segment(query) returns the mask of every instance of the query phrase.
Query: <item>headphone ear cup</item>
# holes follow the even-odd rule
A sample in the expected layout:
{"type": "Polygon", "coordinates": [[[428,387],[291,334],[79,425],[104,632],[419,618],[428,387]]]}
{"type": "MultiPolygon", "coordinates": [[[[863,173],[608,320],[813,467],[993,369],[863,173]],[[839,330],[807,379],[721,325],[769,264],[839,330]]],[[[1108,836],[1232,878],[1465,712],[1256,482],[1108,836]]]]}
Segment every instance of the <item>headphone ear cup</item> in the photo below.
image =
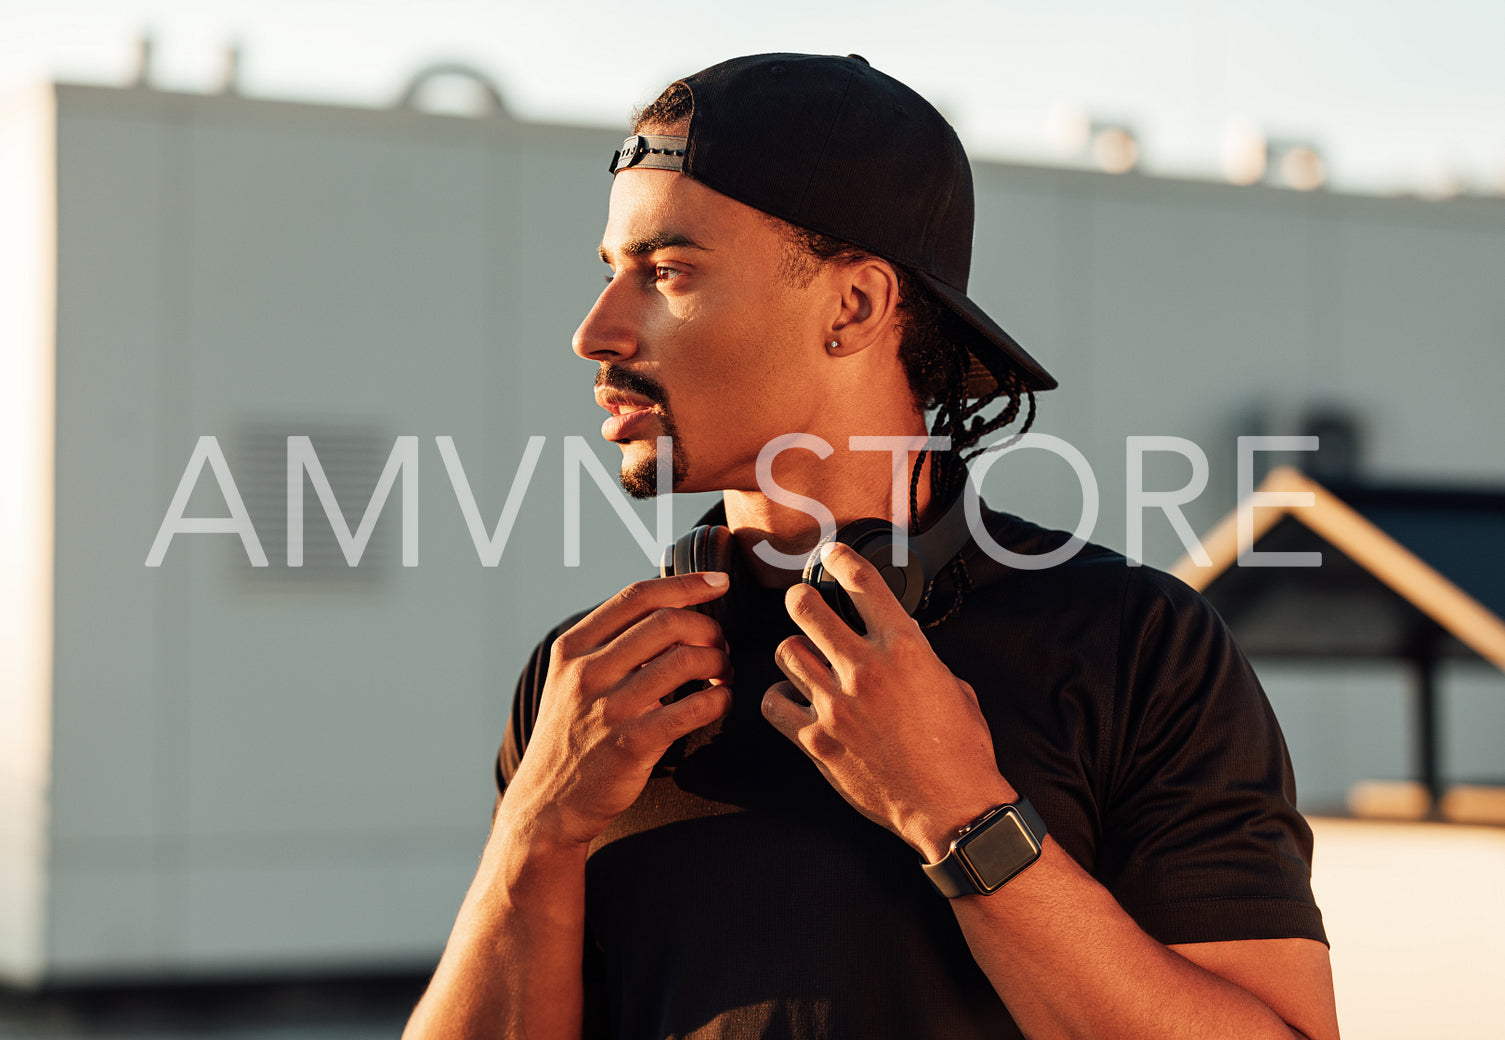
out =
{"type": "Polygon", "coordinates": [[[692,573],[700,569],[699,563],[700,555],[698,548],[704,538],[705,526],[698,526],[676,541],[675,574],[682,574],[692,573]]]}
{"type": "Polygon", "coordinates": [[[807,559],[802,580],[814,586],[837,614],[858,634],[866,634],[866,627],[850,597],[835,579],[826,573],[820,556],[827,544],[839,542],[850,547],[875,567],[907,613],[913,615],[922,601],[928,578],[918,557],[911,549],[903,566],[896,567],[893,562],[893,547],[900,535],[898,529],[886,520],[868,518],[847,523],[828,539],[823,539],[807,559]]]}
{"type": "Polygon", "coordinates": [[[724,526],[703,526],[704,536],[697,547],[696,570],[727,573],[729,577],[728,591],[716,599],[700,604],[696,608],[717,622],[725,635],[736,630],[745,615],[744,600],[753,580],[744,563],[735,538],[730,529],[724,526]]]}
{"type": "Polygon", "coordinates": [[[671,548],[666,549],[660,567],[660,577],[699,572],[726,572],[730,578],[730,588],[722,596],[689,608],[714,619],[725,633],[736,624],[741,615],[739,605],[750,578],[746,573],[733,535],[728,527],[717,525],[699,525],[678,539],[671,548]]]}
{"type": "Polygon", "coordinates": [[[710,572],[723,572],[730,573],[732,558],[735,550],[734,539],[728,527],[704,525],[696,529],[698,535],[695,547],[694,562],[694,570],[710,572]]]}
{"type": "Polygon", "coordinates": [[[659,567],[659,578],[667,577],[690,572],[689,564],[692,554],[692,548],[695,531],[692,530],[664,549],[661,555],[659,567]]]}

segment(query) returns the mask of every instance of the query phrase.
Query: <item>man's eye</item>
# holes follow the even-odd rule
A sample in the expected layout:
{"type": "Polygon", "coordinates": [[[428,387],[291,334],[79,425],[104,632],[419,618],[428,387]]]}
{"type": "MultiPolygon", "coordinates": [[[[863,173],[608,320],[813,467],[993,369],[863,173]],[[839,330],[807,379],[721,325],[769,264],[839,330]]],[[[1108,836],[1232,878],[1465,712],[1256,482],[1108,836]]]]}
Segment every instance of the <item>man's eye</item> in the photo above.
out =
{"type": "Polygon", "coordinates": [[[654,280],[660,282],[670,280],[684,274],[678,269],[663,265],[656,265],[654,269],[654,280]]]}

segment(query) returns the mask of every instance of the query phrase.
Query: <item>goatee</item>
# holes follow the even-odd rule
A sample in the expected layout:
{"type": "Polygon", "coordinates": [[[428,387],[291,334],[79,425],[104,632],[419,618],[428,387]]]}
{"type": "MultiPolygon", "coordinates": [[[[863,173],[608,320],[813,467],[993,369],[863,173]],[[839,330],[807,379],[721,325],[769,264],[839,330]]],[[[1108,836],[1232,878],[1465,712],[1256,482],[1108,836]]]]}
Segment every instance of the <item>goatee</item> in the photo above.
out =
{"type": "MultiPolygon", "coordinates": [[[[671,492],[683,482],[688,468],[674,421],[669,409],[666,391],[655,381],[644,375],[603,362],[596,373],[595,386],[617,389],[634,394],[653,404],[660,419],[662,435],[671,438],[671,485],[663,491],[671,492]]],[[[658,452],[655,450],[631,464],[624,461],[619,474],[619,482],[630,497],[641,500],[656,497],[659,493],[658,452]]]]}

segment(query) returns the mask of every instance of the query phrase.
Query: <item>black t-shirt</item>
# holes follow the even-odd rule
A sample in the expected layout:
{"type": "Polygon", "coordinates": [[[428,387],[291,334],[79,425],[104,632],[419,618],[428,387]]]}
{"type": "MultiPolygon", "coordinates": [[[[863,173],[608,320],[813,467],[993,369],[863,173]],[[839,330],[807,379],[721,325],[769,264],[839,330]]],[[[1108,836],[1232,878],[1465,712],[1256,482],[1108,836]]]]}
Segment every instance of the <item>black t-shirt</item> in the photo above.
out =
{"type": "MultiPolygon", "coordinates": [[[[727,717],[673,746],[637,801],[594,843],[587,868],[587,1036],[747,1038],[1007,1038],[1021,1035],[968,949],[948,902],[929,885],[913,849],[845,804],[800,750],[763,720],[759,705],[767,687],[783,678],[771,656],[776,644],[798,630],[783,609],[783,590],[747,589],[743,623],[727,634],[735,670],[733,706],[727,717]]],[[[1179,581],[1091,544],[1061,566],[1035,571],[1005,569],[973,544],[962,554],[972,583],[959,612],[926,633],[941,661],[976,690],[1004,777],[1036,806],[1055,840],[1106,888],[1147,933],[1163,943],[1326,936],[1309,887],[1311,832],[1294,807],[1294,782],[1279,727],[1249,666],[1209,604],[1179,581]]],[[[515,772],[535,720],[552,642],[572,618],[545,638],[524,671],[496,768],[500,790],[515,772]]],[[[987,522],[994,541],[1022,555],[1049,552],[1068,536],[990,512],[987,522]]],[[[936,581],[929,610],[941,614],[955,593],[949,573],[936,581]]]]}

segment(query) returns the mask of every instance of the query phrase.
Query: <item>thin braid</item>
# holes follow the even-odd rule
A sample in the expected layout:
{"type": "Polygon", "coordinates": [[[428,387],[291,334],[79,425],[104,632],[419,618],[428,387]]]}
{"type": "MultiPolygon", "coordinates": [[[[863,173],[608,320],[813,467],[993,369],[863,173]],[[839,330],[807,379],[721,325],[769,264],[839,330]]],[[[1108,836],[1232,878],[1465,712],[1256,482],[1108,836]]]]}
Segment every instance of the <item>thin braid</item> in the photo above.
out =
{"type": "MultiPolygon", "coordinates": [[[[989,434],[1010,425],[1018,417],[1024,398],[1028,399],[1028,410],[1023,424],[1007,443],[1011,443],[1031,428],[1036,416],[1036,396],[1013,371],[1007,373],[998,392],[1006,399],[1003,409],[990,421],[979,414],[993,399],[968,401],[964,387],[971,360],[965,351],[958,350],[931,431],[937,437],[944,429],[951,437],[952,451],[932,460],[932,502],[949,504],[964,487],[968,462],[979,454],[997,446],[977,447],[978,441],[989,434]]],[[[962,555],[958,555],[949,564],[954,586],[952,601],[942,615],[922,625],[926,629],[937,627],[958,613],[968,592],[974,587],[962,555]]],[[[912,535],[918,533],[917,493],[920,471],[927,452],[922,451],[917,456],[910,480],[910,527],[912,535]]],[[[931,579],[916,613],[923,612],[929,605],[935,582],[931,579]]]]}
{"type": "MultiPolygon", "coordinates": [[[[953,452],[958,452],[965,443],[968,409],[966,403],[966,381],[971,362],[969,354],[964,350],[954,350],[955,360],[951,383],[948,388],[950,395],[950,441],[953,452]]],[[[945,492],[955,491],[954,478],[959,467],[954,465],[946,467],[945,492]]],[[[952,457],[959,459],[959,454],[952,457]]]]}
{"type": "Polygon", "coordinates": [[[909,483],[909,496],[908,526],[910,535],[915,535],[919,533],[919,523],[917,513],[917,489],[924,460],[928,453],[928,449],[922,449],[916,457],[909,483]]]}
{"type": "MultiPolygon", "coordinates": [[[[943,615],[925,624],[923,628],[928,629],[937,627],[959,612],[964,598],[964,593],[972,590],[970,575],[962,558],[959,554],[950,564],[956,591],[951,604],[943,615]]],[[[929,591],[927,588],[927,602],[929,591]]]]}
{"type": "MultiPolygon", "coordinates": [[[[930,431],[932,437],[939,437],[948,427],[952,438],[951,443],[955,445],[955,431],[960,425],[962,417],[967,359],[964,353],[957,351],[960,361],[948,374],[946,389],[930,431]]],[[[934,502],[949,502],[955,489],[958,467],[952,454],[932,457],[931,497],[934,502]]],[[[930,453],[926,448],[916,456],[909,484],[909,528],[911,534],[918,534],[919,527],[917,496],[919,480],[924,461],[930,453]]]]}
{"type": "Polygon", "coordinates": [[[970,365],[970,355],[964,350],[952,350],[953,362],[948,378],[944,411],[937,415],[935,431],[938,435],[943,428],[949,439],[951,450],[942,469],[938,489],[933,479],[933,491],[938,491],[939,500],[946,503],[960,487],[960,478],[964,479],[965,471],[958,451],[966,445],[968,409],[966,403],[966,381],[970,365]]]}
{"type": "Polygon", "coordinates": [[[1021,396],[1028,399],[1028,409],[1024,422],[1008,441],[1001,445],[991,445],[983,447],[975,447],[963,460],[969,462],[982,452],[1008,446],[1031,429],[1036,416],[1036,399],[1034,391],[1023,386],[1017,375],[1009,372],[1006,390],[1008,401],[1004,409],[993,420],[984,422],[980,417],[974,420],[969,431],[968,447],[972,447],[983,437],[1012,423],[1017,416],[1021,406],[1021,396]]]}

